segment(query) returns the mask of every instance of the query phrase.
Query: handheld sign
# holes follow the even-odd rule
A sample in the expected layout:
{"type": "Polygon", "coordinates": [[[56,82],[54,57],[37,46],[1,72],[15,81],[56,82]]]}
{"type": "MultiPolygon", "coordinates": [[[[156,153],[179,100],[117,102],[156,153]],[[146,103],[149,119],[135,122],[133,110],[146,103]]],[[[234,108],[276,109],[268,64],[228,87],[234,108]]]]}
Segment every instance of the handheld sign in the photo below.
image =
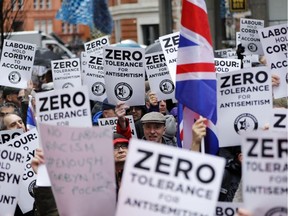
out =
{"type": "Polygon", "coordinates": [[[219,58],[227,58],[228,57],[228,53],[232,52],[234,50],[231,48],[227,48],[229,49],[224,49],[214,50],[215,53],[219,56],[221,57],[219,58]]]}
{"type": "Polygon", "coordinates": [[[1,58],[0,65],[1,77],[0,81],[0,85],[13,87],[18,88],[27,88],[27,84],[29,80],[31,80],[36,49],[36,44],[25,43],[17,41],[8,40],[4,40],[3,48],[1,58]]]}
{"type": "Polygon", "coordinates": [[[243,203],[229,202],[218,202],[216,206],[215,213],[214,215],[217,216],[232,216],[236,215],[238,208],[242,208],[243,207],[243,203]]]}
{"type": "Polygon", "coordinates": [[[259,34],[260,38],[264,51],[265,56],[267,60],[267,66],[271,69],[272,73],[280,77],[280,82],[279,86],[273,88],[274,99],[275,98],[287,97],[288,79],[287,65],[288,49],[287,40],[288,42],[288,28],[287,23],[280,25],[272,26],[267,28],[259,29],[259,34]]]}
{"type": "Polygon", "coordinates": [[[59,215],[91,215],[114,216],[115,212],[116,199],[115,176],[112,135],[111,128],[101,128],[97,127],[89,128],[76,128],[51,126],[40,123],[41,141],[45,155],[45,159],[50,179],[51,179],[53,192],[57,205],[59,215]]]}
{"type": "Polygon", "coordinates": [[[244,48],[245,46],[245,54],[256,54],[263,55],[263,51],[258,32],[259,29],[264,28],[264,20],[249,19],[245,18],[241,18],[240,21],[240,29],[241,43],[244,48]]]}
{"type": "Polygon", "coordinates": [[[4,144],[10,140],[15,138],[16,137],[21,135],[22,133],[23,135],[23,129],[16,129],[12,130],[6,130],[0,131],[0,147],[2,143],[3,144],[4,144]]]}
{"type": "Polygon", "coordinates": [[[269,114],[272,110],[272,100],[271,77],[269,73],[269,69],[266,67],[255,67],[253,68],[244,69],[237,71],[232,71],[228,73],[221,73],[217,74],[217,107],[218,123],[217,121],[218,132],[219,146],[224,147],[240,145],[240,136],[244,133],[262,128],[269,122],[269,114]]]}
{"type": "Polygon", "coordinates": [[[276,131],[280,131],[287,132],[288,128],[288,116],[287,109],[278,109],[274,108],[276,109],[272,109],[271,116],[270,115],[269,129],[276,131]]]}
{"type": "Polygon", "coordinates": [[[105,85],[108,86],[107,91],[107,97],[110,104],[116,104],[120,101],[126,102],[125,103],[130,106],[139,105],[144,105],[145,85],[145,78],[144,57],[145,57],[143,48],[117,47],[109,46],[105,46],[104,51],[104,71],[105,85]]]}
{"type": "Polygon", "coordinates": [[[240,70],[241,68],[241,60],[239,59],[234,59],[214,58],[215,67],[215,71],[219,73],[227,72],[231,71],[240,70]]]}
{"type": "Polygon", "coordinates": [[[186,150],[137,139],[130,139],[128,155],[126,159],[116,214],[116,216],[128,215],[147,216],[171,215],[178,211],[178,215],[202,215],[213,216],[214,214],[217,201],[225,163],[223,158],[208,155],[204,155],[186,150]]]}
{"type": "Polygon", "coordinates": [[[98,56],[94,55],[87,55],[86,59],[87,61],[87,66],[85,70],[85,74],[82,75],[83,79],[83,85],[87,85],[89,92],[89,96],[90,100],[103,102],[104,99],[107,98],[106,91],[104,76],[103,65],[103,57],[99,55],[98,56]]]}
{"type": "Polygon", "coordinates": [[[108,45],[110,44],[108,36],[104,36],[99,38],[98,38],[89,42],[84,43],[85,52],[88,54],[95,55],[102,55],[103,53],[103,47],[108,45]]]}
{"type": "Polygon", "coordinates": [[[79,58],[73,58],[75,59],[71,59],[57,60],[51,61],[51,65],[53,76],[54,89],[61,89],[75,87],[80,87],[82,84],[81,80],[80,63],[79,58]]]}
{"type": "Polygon", "coordinates": [[[24,170],[25,163],[26,157],[26,151],[22,148],[12,148],[7,145],[0,145],[0,174],[1,178],[0,183],[0,215],[2,216],[10,215],[14,215],[19,196],[20,183],[21,183],[24,170]]]}
{"type": "Polygon", "coordinates": [[[174,83],[171,78],[166,62],[165,57],[162,51],[160,52],[156,52],[148,54],[145,55],[146,64],[145,65],[146,72],[151,90],[156,93],[158,100],[174,99],[175,97],[175,88],[174,83]]]}
{"type": "Polygon", "coordinates": [[[166,61],[171,77],[174,84],[176,81],[176,72],[177,58],[179,42],[179,36],[180,38],[179,32],[175,32],[175,33],[170,34],[159,37],[159,41],[161,45],[166,61]]]}
{"type": "Polygon", "coordinates": [[[287,215],[287,207],[288,199],[287,194],[288,188],[287,184],[288,180],[288,147],[287,132],[278,132],[268,131],[262,132],[258,131],[244,135],[242,139],[242,149],[243,157],[242,166],[243,194],[244,206],[254,214],[252,215],[287,215]]]}

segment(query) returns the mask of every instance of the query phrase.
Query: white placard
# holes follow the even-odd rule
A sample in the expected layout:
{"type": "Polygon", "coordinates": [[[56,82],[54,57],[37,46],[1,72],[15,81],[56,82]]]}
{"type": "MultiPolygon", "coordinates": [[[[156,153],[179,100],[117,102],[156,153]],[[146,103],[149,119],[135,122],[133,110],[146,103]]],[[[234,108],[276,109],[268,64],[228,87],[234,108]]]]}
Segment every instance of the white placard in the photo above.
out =
{"type": "Polygon", "coordinates": [[[267,28],[259,29],[259,34],[262,45],[267,62],[267,66],[271,69],[272,73],[280,77],[280,82],[279,86],[273,88],[274,98],[288,97],[288,70],[287,66],[288,50],[288,44],[287,46],[288,36],[287,31],[288,28],[287,23],[282,25],[272,26],[267,28]]]}
{"type": "Polygon", "coordinates": [[[63,89],[67,88],[80,87],[82,84],[81,80],[80,63],[79,58],[73,58],[75,59],[71,59],[57,60],[51,61],[51,65],[53,77],[54,89],[63,89]]]}
{"type": "Polygon", "coordinates": [[[4,40],[3,47],[0,64],[1,77],[0,81],[0,85],[13,87],[18,88],[27,88],[27,84],[29,80],[31,80],[36,49],[36,44],[25,43],[17,41],[8,40],[4,40]]]}
{"type": "Polygon", "coordinates": [[[227,58],[230,59],[238,59],[238,54],[237,56],[236,50],[233,49],[233,50],[227,53],[227,58]]]}
{"type": "Polygon", "coordinates": [[[255,68],[243,69],[239,71],[234,71],[227,73],[221,73],[217,74],[217,109],[218,123],[217,121],[219,145],[221,147],[235,146],[240,145],[240,139],[241,135],[247,132],[263,128],[269,121],[269,114],[272,110],[272,99],[271,78],[268,67],[256,67],[255,68]]]}
{"type": "Polygon", "coordinates": [[[83,85],[85,85],[88,87],[89,95],[90,100],[103,102],[104,99],[107,98],[106,91],[104,75],[103,64],[103,57],[99,55],[98,56],[94,55],[89,55],[86,57],[87,61],[87,65],[86,69],[85,74],[82,74],[83,80],[83,85]]]}
{"type": "Polygon", "coordinates": [[[3,144],[4,144],[10,140],[15,138],[16,137],[21,135],[22,133],[23,135],[23,129],[15,129],[11,130],[6,130],[0,131],[0,147],[2,143],[3,144]]]}
{"type": "Polygon", "coordinates": [[[288,147],[287,132],[258,131],[253,133],[245,134],[242,138],[242,152],[243,156],[242,167],[243,194],[244,206],[253,213],[251,215],[287,215],[287,207],[288,199],[287,194],[288,186],[287,188],[288,176],[287,168],[288,166],[288,147]]]}
{"type": "Polygon", "coordinates": [[[126,159],[122,181],[119,196],[116,216],[130,215],[147,216],[169,215],[176,212],[180,215],[201,215],[214,216],[217,201],[224,168],[225,160],[222,158],[209,155],[204,155],[199,153],[146,141],[132,138],[130,141],[128,155],[126,159]]]}
{"type": "Polygon", "coordinates": [[[162,48],[166,61],[170,74],[174,84],[175,84],[176,80],[176,74],[177,58],[179,42],[179,38],[180,38],[179,32],[175,32],[173,33],[159,37],[160,44],[162,48]]]}
{"type": "Polygon", "coordinates": [[[227,48],[229,49],[224,49],[214,50],[215,53],[221,58],[227,58],[228,57],[228,53],[233,51],[233,49],[231,48],[227,48]]]}
{"type": "Polygon", "coordinates": [[[264,28],[264,20],[249,19],[245,18],[241,18],[240,21],[240,29],[241,43],[244,48],[245,46],[245,54],[256,54],[263,55],[263,51],[258,32],[259,29],[264,28]]]}
{"type": "MultiPolygon", "coordinates": [[[[100,118],[98,119],[98,123],[99,127],[112,127],[114,132],[116,132],[116,128],[118,119],[117,117],[112,117],[110,118],[100,118]]],[[[129,124],[131,128],[132,137],[137,138],[137,135],[135,125],[133,118],[132,114],[124,117],[129,119],[129,124]]]]}
{"type": "Polygon", "coordinates": [[[219,73],[225,73],[231,71],[240,70],[241,68],[241,61],[240,59],[236,59],[220,58],[214,58],[215,67],[215,71],[219,73]]]}
{"type": "Polygon", "coordinates": [[[117,47],[109,46],[105,46],[104,51],[104,71],[105,85],[109,87],[106,88],[107,92],[107,97],[110,104],[116,105],[119,101],[124,101],[128,106],[143,105],[145,104],[144,96],[145,94],[145,70],[144,66],[145,54],[144,48],[117,47]]]}
{"type": "Polygon", "coordinates": [[[84,43],[85,52],[88,54],[97,55],[102,55],[103,53],[103,47],[109,45],[110,43],[109,38],[108,36],[105,36],[98,38],[94,40],[90,41],[86,43],[84,43]]]}
{"type": "Polygon", "coordinates": [[[215,212],[215,216],[233,216],[237,214],[237,212],[238,208],[242,208],[243,207],[243,203],[229,202],[218,202],[216,206],[215,212]]]}
{"type": "Polygon", "coordinates": [[[269,127],[271,130],[287,132],[288,130],[288,111],[287,109],[279,108],[281,109],[275,108],[273,110],[272,108],[271,116],[270,120],[269,127]]]}
{"type": "Polygon", "coordinates": [[[81,73],[82,79],[83,81],[83,77],[87,69],[88,65],[87,53],[85,52],[81,52],[80,62],[81,66],[81,73]]]}
{"type": "Polygon", "coordinates": [[[156,93],[158,101],[162,100],[173,99],[175,98],[175,88],[174,83],[171,78],[166,62],[165,57],[162,51],[158,52],[152,53],[145,55],[146,64],[145,65],[146,72],[149,83],[150,89],[154,92],[156,93]]]}

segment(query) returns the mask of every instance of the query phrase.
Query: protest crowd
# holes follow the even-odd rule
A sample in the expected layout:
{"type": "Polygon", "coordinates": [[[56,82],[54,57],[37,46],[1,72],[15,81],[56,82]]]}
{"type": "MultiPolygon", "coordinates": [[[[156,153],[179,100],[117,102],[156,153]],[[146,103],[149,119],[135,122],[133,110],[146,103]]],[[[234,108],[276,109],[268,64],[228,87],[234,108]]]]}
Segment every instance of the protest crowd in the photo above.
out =
{"type": "MultiPolygon", "coordinates": [[[[0,109],[0,216],[12,216],[105,215],[150,215],[189,216],[236,215],[240,216],[287,215],[288,180],[287,115],[288,104],[287,85],[287,43],[278,44],[280,35],[287,39],[288,23],[264,28],[264,23],[253,22],[252,28],[258,28],[259,34],[252,35],[260,41],[257,45],[261,53],[253,53],[243,39],[235,49],[223,52],[215,50],[200,40],[188,38],[186,30],[163,36],[146,48],[110,45],[108,35],[85,43],[85,51],[78,58],[51,60],[51,67],[33,64],[36,46],[20,46],[20,41],[5,41],[1,56],[0,109]],[[15,73],[17,59],[6,59],[4,53],[14,53],[17,44],[28,57],[18,65],[27,65],[15,73]],[[173,41],[168,48],[175,48],[175,52],[165,52],[169,41],[173,41]],[[99,46],[92,50],[86,50],[96,42],[99,46]],[[195,59],[190,62],[188,53],[193,53],[195,59]],[[14,68],[9,68],[7,62],[14,62],[14,68]],[[183,76],[189,70],[197,74],[183,76]],[[184,46],[194,40],[192,48],[184,46]],[[194,67],[201,59],[205,64],[194,67]],[[207,69],[206,75],[196,76],[207,69]],[[103,37],[107,43],[102,45],[103,37]],[[194,81],[188,82],[194,76],[194,81]]],[[[248,19],[243,19],[243,29],[249,29],[248,19]]]]}

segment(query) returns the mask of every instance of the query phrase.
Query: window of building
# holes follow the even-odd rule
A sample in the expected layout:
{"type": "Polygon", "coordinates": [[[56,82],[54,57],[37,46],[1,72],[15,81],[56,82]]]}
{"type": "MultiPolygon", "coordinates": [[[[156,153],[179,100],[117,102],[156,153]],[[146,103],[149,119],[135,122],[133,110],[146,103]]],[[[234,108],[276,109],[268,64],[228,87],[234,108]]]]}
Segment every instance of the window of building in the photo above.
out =
{"type": "Polygon", "coordinates": [[[51,0],[46,0],[46,9],[51,9],[52,7],[51,0]]]}
{"type": "Polygon", "coordinates": [[[39,0],[39,9],[44,9],[44,0],[39,0]]]}
{"type": "Polygon", "coordinates": [[[34,30],[45,32],[47,34],[52,33],[53,31],[53,21],[51,20],[34,20],[34,30]]]}
{"type": "Polygon", "coordinates": [[[155,43],[153,42],[159,38],[159,25],[157,24],[153,24],[155,25],[142,25],[143,38],[143,42],[145,45],[149,45],[155,43]]]}
{"type": "Polygon", "coordinates": [[[78,26],[73,24],[66,23],[62,23],[62,33],[70,34],[77,33],[78,33],[78,26]]]}
{"type": "Polygon", "coordinates": [[[33,7],[34,9],[38,9],[39,6],[38,1],[39,0],[34,0],[33,7]]]}
{"type": "Polygon", "coordinates": [[[23,0],[10,0],[11,7],[13,11],[19,10],[23,10],[23,0]]]}

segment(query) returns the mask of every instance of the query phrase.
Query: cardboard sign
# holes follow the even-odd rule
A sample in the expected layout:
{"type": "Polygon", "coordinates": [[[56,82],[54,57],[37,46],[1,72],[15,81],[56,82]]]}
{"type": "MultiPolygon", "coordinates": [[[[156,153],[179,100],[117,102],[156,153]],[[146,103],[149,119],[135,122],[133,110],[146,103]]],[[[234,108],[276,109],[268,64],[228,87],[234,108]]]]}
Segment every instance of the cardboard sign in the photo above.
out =
{"type": "MultiPolygon", "coordinates": [[[[98,121],[98,125],[101,127],[110,127],[110,128],[112,127],[114,132],[116,132],[116,127],[118,119],[117,117],[112,117],[110,118],[99,118],[98,121]]],[[[129,116],[124,116],[129,119],[129,123],[131,128],[132,137],[137,138],[137,135],[135,126],[134,122],[133,117],[132,115],[127,115],[129,116]]]]}
{"type": "Polygon", "coordinates": [[[151,90],[156,93],[159,102],[161,100],[174,99],[175,97],[175,88],[174,83],[171,78],[166,62],[165,57],[162,51],[160,52],[153,53],[149,54],[146,54],[145,57],[146,62],[145,67],[147,76],[151,90]]]}
{"type": "Polygon", "coordinates": [[[287,132],[258,131],[253,133],[245,134],[242,139],[242,152],[243,156],[242,167],[243,194],[244,206],[253,213],[251,215],[287,215],[287,207],[288,199],[287,195],[288,169],[288,147],[287,132]]]}
{"type": "Polygon", "coordinates": [[[288,38],[287,33],[288,29],[287,24],[278,25],[266,28],[259,29],[259,35],[263,48],[265,56],[267,60],[267,66],[271,69],[272,73],[277,75],[280,79],[280,85],[273,88],[274,98],[288,97],[287,89],[288,87],[288,70],[287,66],[288,48],[287,44],[288,38]]]}
{"type": "Polygon", "coordinates": [[[84,43],[85,52],[88,54],[95,55],[102,55],[103,53],[103,47],[108,45],[110,44],[108,36],[104,36],[102,37],[101,37],[86,43],[84,43]]]}
{"type": "Polygon", "coordinates": [[[238,71],[234,71],[227,73],[221,73],[217,74],[217,105],[218,123],[217,121],[218,132],[219,146],[224,147],[240,145],[240,139],[241,135],[247,132],[263,128],[269,121],[269,114],[272,110],[272,97],[271,78],[268,67],[255,67],[253,68],[243,69],[238,71]]]}
{"type": "Polygon", "coordinates": [[[175,84],[176,80],[176,74],[177,58],[179,42],[179,36],[180,38],[179,32],[175,32],[173,33],[159,37],[159,40],[164,54],[169,71],[174,84],[175,84]]]}
{"type": "Polygon", "coordinates": [[[287,109],[272,109],[270,121],[269,125],[269,129],[276,131],[280,131],[287,132],[288,128],[288,117],[287,109]]]}
{"type": "Polygon", "coordinates": [[[79,58],[73,58],[75,59],[71,59],[57,60],[51,61],[51,65],[53,76],[54,89],[63,89],[67,88],[80,87],[82,84],[81,80],[80,63],[79,58]]]}
{"type": "Polygon", "coordinates": [[[0,131],[0,147],[2,143],[3,144],[4,144],[10,140],[15,138],[16,137],[21,135],[22,133],[23,135],[23,130],[21,129],[15,129],[13,130],[6,130],[0,131]]]}
{"type": "Polygon", "coordinates": [[[0,208],[1,210],[0,215],[3,216],[10,215],[14,215],[19,196],[20,182],[21,184],[27,153],[23,148],[12,148],[7,145],[0,145],[0,173],[1,177],[0,184],[0,208]]]}
{"type": "Polygon", "coordinates": [[[204,155],[199,153],[146,141],[137,139],[131,139],[129,146],[128,156],[125,163],[124,173],[121,185],[116,216],[129,215],[146,216],[171,215],[178,211],[178,215],[203,215],[212,216],[214,215],[224,168],[225,160],[222,158],[209,155],[204,155]]]}
{"type": "Polygon", "coordinates": [[[36,128],[33,129],[5,143],[5,145],[15,148],[25,149],[27,155],[25,163],[24,173],[22,177],[22,180],[20,184],[20,192],[18,204],[21,210],[24,214],[32,210],[33,209],[34,201],[34,195],[33,190],[34,186],[36,183],[36,176],[32,168],[31,163],[32,158],[35,156],[35,149],[39,147],[38,134],[36,128]]]}
{"type": "Polygon", "coordinates": [[[218,202],[216,206],[215,213],[214,215],[217,216],[233,216],[237,214],[237,212],[238,208],[242,208],[243,207],[243,203],[229,202],[218,202]]]}
{"type": "Polygon", "coordinates": [[[111,128],[101,128],[97,127],[89,128],[76,128],[51,126],[40,123],[41,141],[45,155],[45,159],[52,185],[53,192],[57,205],[59,215],[93,215],[110,216],[114,216],[115,212],[116,199],[115,176],[112,135],[111,128]]]}
{"type": "Polygon", "coordinates": [[[231,71],[240,70],[241,68],[241,60],[239,59],[232,59],[216,58],[214,59],[215,67],[215,71],[218,73],[225,73],[231,71]]]}
{"type": "Polygon", "coordinates": [[[83,85],[85,85],[88,87],[90,100],[103,102],[104,99],[107,98],[106,91],[104,75],[103,64],[103,60],[102,56],[98,55],[99,56],[93,55],[88,55],[86,58],[87,62],[87,66],[85,70],[85,74],[82,74],[83,80],[83,85]]]}
{"type": "Polygon", "coordinates": [[[219,58],[227,58],[228,57],[228,53],[233,51],[233,49],[231,48],[227,48],[229,49],[224,49],[214,50],[215,53],[219,56],[221,57],[219,58]]]}
{"type": "Polygon", "coordinates": [[[135,48],[121,47],[105,46],[104,51],[104,61],[105,85],[108,86],[107,91],[107,96],[109,103],[116,105],[120,101],[124,102],[130,106],[140,105],[144,105],[145,85],[145,75],[144,60],[145,56],[144,48],[135,48]]]}
{"type": "Polygon", "coordinates": [[[36,44],[25,43],[17,41],[8,40],[4,40],[3,48],[1,57],[0,66],[1,75],[0,84],[4,86],[9,86],[17,88],[27,88],[27,84],[30,79],[31,81],[32,72],[33,70],[34,58],[36,50],[36,44]]]}
{"type": "Polygon", "coordinates": [[[262,55],[264,54],[258,33],[258,30],[262,28],[264,28],[264,20],[260,20],[252,19],[241,18],[240,21],[240,29],[241,43],[244,48],[245,46],[245,54],[257,54],[262,55]]]}

